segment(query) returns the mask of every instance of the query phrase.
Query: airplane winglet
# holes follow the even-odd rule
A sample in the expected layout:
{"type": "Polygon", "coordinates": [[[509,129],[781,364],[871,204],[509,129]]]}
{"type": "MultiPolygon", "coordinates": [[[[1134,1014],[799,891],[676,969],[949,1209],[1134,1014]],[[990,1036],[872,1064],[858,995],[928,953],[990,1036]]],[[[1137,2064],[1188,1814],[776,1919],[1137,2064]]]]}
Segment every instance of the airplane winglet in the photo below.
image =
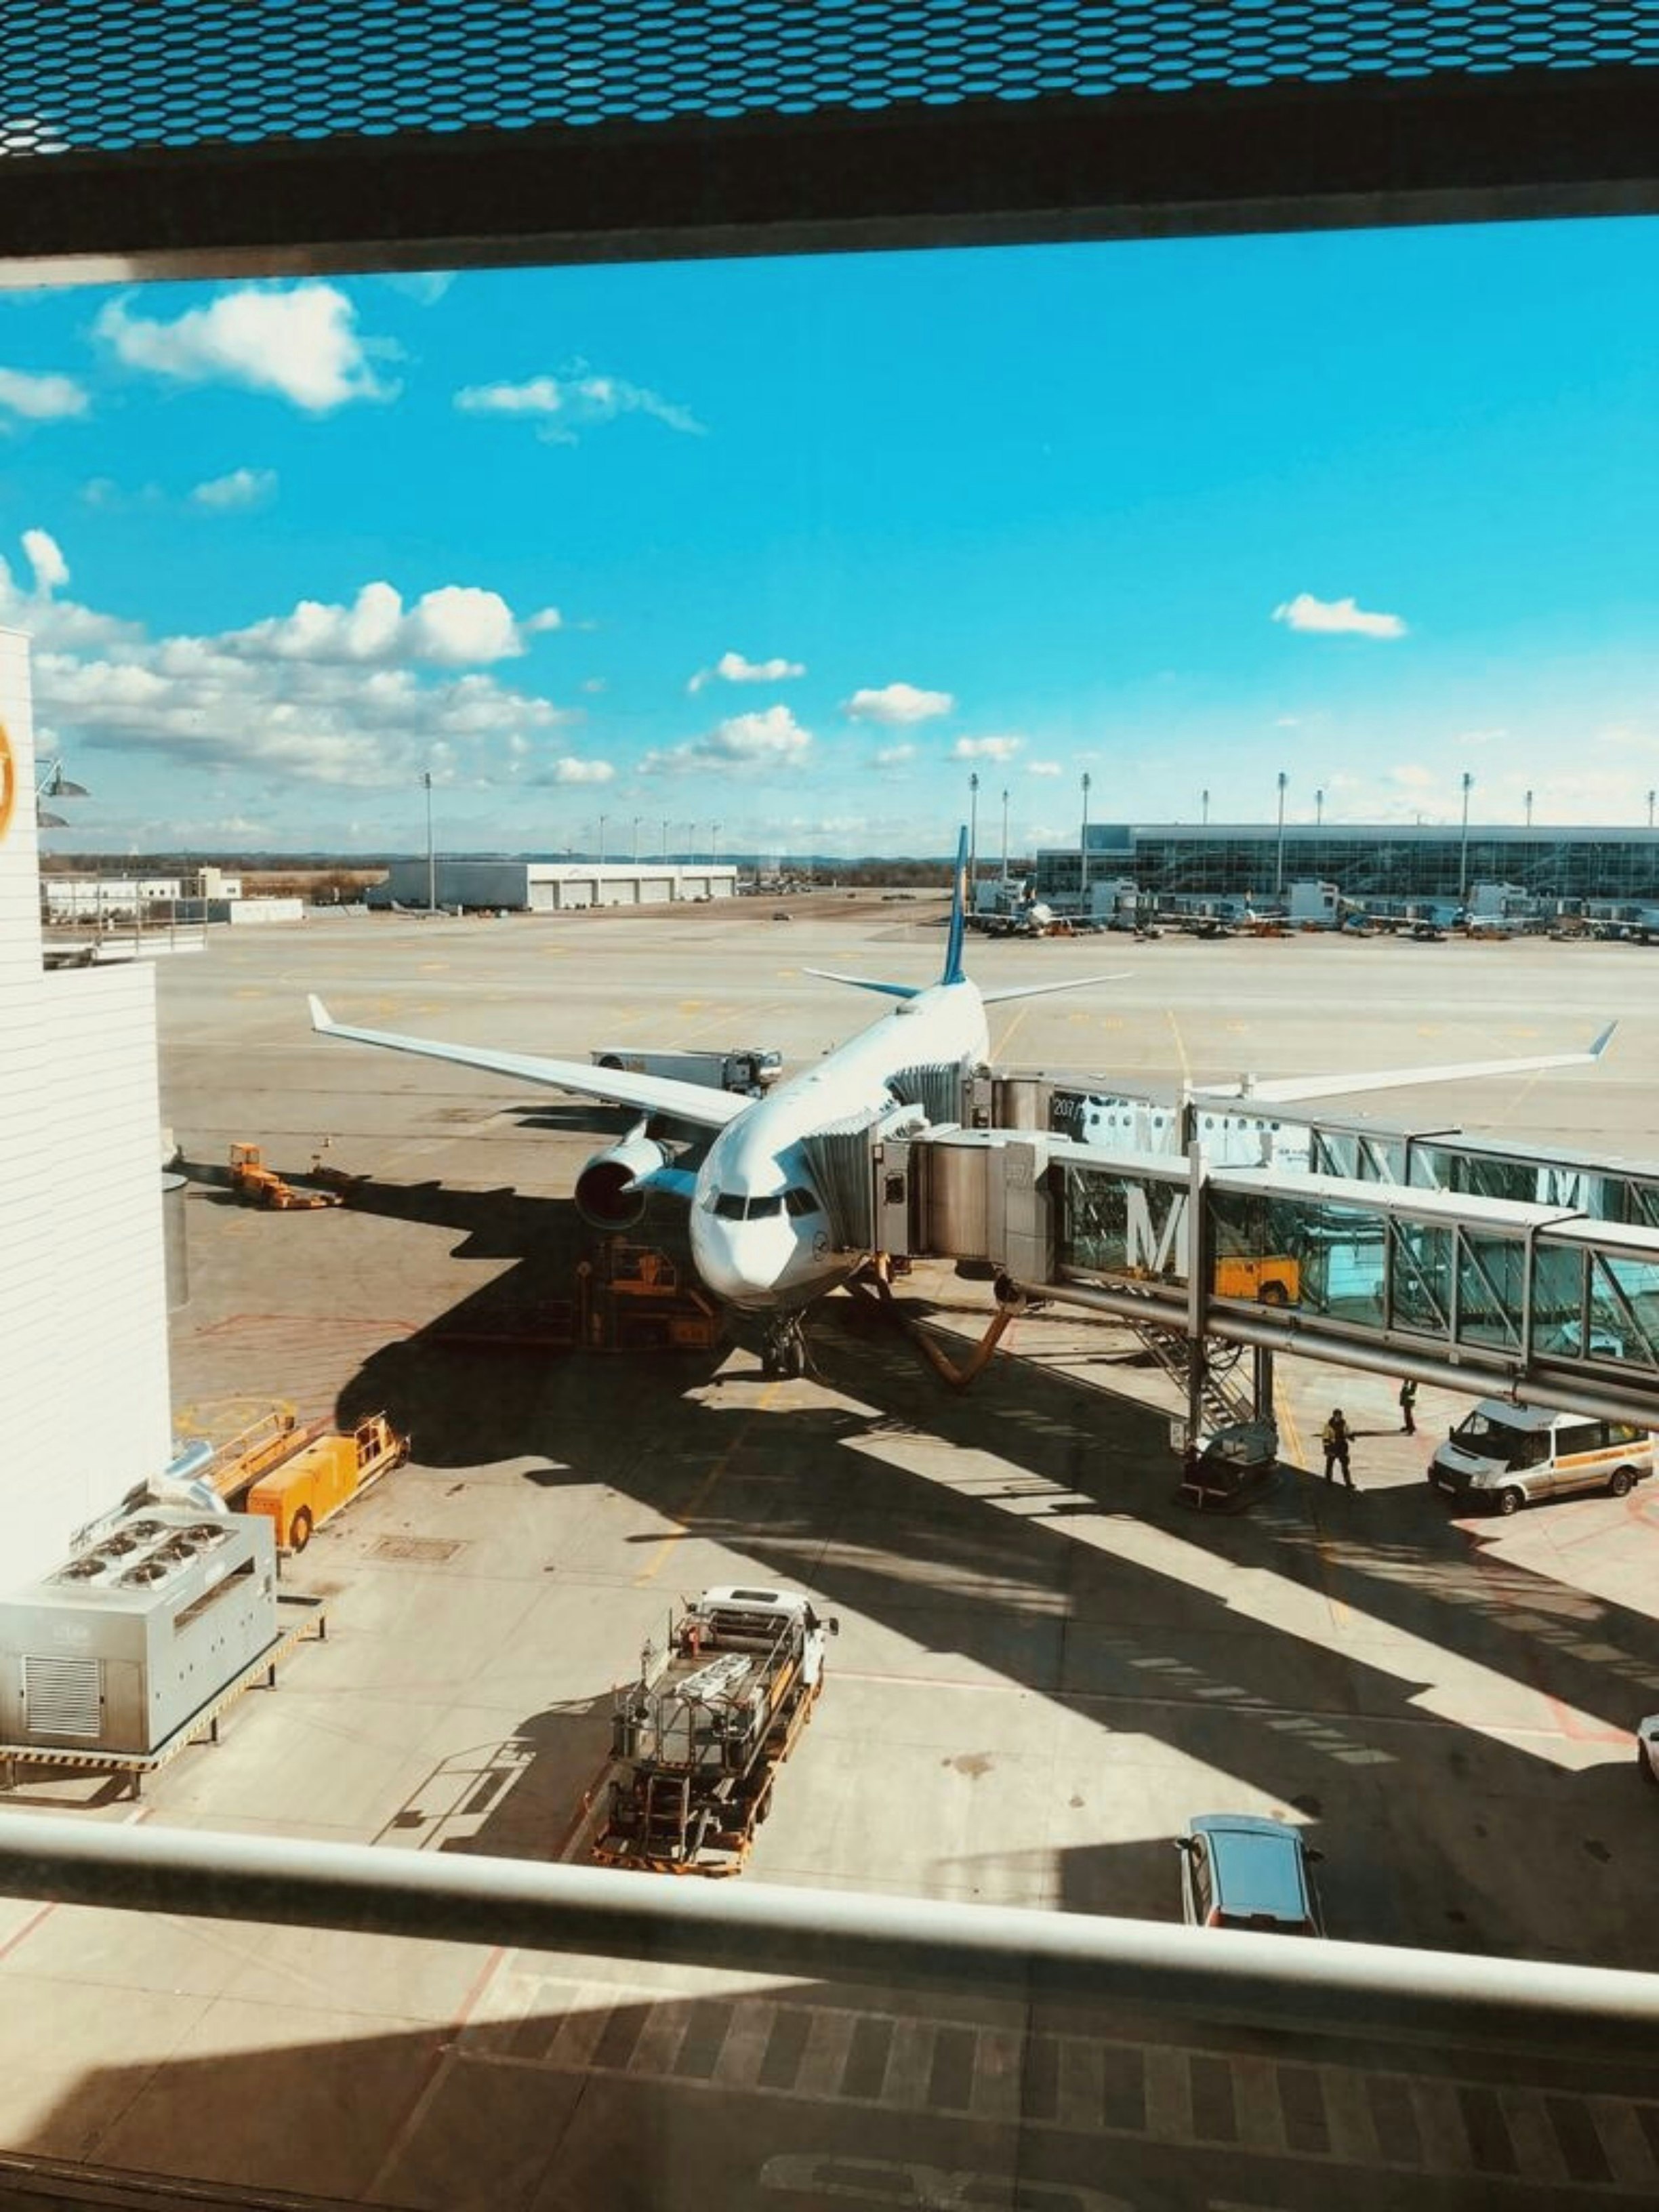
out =
{"type": "Polygon", "coordinates": [[[1616,1019],[1606,1027],[1592,1042],[1589,1048],[1589,1056],[1593,1060],[1599,1060],[1614,1035],[1620,1024],[1616,1019]]]}
{"type": "Polygon", "coordinates": [[[326,1033],[336,1027],[321,1000],[316,994],[308,994],[308,1005],[313,1029],[317,1032],[326,1033]]]}

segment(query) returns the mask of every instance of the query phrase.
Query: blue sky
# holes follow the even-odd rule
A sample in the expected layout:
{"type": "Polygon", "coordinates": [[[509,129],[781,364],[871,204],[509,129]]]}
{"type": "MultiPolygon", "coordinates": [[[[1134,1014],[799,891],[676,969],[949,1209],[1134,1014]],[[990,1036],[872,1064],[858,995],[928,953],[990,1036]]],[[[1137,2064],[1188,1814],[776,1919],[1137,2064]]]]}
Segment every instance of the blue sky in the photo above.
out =
{"type": "Polygon", "coordinates": [[[39,746],[89,787],[59,848],[419,849],[428,770],[445,848],[592,849],[604,813],[611,854],[720,845],[722,851],[944,852],[978,773],[981,849],[994,849],[1005,789],[1015,848],[1074,837],[1086,770],[1092,820],[1194,818],[1267,820],[1285,769],[1290,818],[1368,819],[1456,819],[1468,771],[1475,819],[1578,822],[1642,821],[1659,771],[1659,225],[1630,221],[782,260],[0,294],[0,621],[34,632],[39,746]]]}

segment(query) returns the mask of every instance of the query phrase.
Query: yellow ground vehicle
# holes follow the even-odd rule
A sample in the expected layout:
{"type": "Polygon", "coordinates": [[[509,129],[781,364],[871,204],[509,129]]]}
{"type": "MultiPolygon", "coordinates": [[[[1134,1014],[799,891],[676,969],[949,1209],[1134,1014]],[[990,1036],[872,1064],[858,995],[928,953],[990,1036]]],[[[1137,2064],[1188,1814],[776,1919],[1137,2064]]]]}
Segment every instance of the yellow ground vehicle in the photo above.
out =
{"type": "Polygon", "coordinates": [[[260,1146],[236,1141],[230,1147],[229,1171],[232,1186],[238,1194],[251,1202],[276,1210],[312,1209],[340,1205],[342,1200],[339,1192],[301,1189],[290,1185],[264,1164],[260,1146]]]}
{"type": "Polygon", "coordinates": [[[406,1459],[410,1443],[392,1431],[383,1413],[361,1420],[350,1434],[336,1433],[319,1437],[258,1482],[247,1495],[245,1510],[273,1519],[276,1545],[296,1553],[305,1550],[314,1528],[373,1482],[406,1459]]]}
{"type": "Polygon", "coordinates": [[[1272,1305],[1296,1304],[1300,1298],[1300,1267],[1297,1260],[1287,1255],[1248,1256],[1218,1256],[1215,1263],[1213,1292],[1218,1297],[1253,1300],[1272,1305]]]}

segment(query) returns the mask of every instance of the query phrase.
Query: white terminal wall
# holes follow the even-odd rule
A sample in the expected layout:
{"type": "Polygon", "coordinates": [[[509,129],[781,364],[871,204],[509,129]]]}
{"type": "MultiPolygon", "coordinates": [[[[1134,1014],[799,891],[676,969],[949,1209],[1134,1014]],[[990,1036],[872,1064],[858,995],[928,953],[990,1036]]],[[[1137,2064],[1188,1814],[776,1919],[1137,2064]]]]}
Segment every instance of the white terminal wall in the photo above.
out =
{"type": "Polygon", "coordinates": [[[27,638],[0,629],[0,720],[13,761],[17,799],[0,844],[0,1580],[9,1586],[31,1580],[62,1559],[73,1534],[164,1467],[170,1454],[170,1416],[159,1143],[160,1112],[152,969],[146,964],[42,972],[27,638]]]}

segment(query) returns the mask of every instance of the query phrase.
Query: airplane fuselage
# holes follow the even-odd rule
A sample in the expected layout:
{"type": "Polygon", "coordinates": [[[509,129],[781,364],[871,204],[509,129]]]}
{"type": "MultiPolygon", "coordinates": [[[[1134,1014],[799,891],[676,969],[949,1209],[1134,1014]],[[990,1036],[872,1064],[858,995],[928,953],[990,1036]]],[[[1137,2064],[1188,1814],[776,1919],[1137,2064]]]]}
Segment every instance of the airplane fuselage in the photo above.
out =
{"type": "Polygon", "coordinates": [[[867,1121],[895,1103],[891,1083],[903,1070],[940,1066],[976,1066],[988,1055],[988,1037],[983,1001],[971,981],[927,988],[738,1114],[717,1134],[697,1174],[689,1222],[692,1255],[702,1281],[724,1303],[749,1312],[787,1312],[806,1305],[849,1278],[866,1255],[836,1249],[827,1205],[811,1163],[806,1139],[842,1125],[867,1121]]]}

